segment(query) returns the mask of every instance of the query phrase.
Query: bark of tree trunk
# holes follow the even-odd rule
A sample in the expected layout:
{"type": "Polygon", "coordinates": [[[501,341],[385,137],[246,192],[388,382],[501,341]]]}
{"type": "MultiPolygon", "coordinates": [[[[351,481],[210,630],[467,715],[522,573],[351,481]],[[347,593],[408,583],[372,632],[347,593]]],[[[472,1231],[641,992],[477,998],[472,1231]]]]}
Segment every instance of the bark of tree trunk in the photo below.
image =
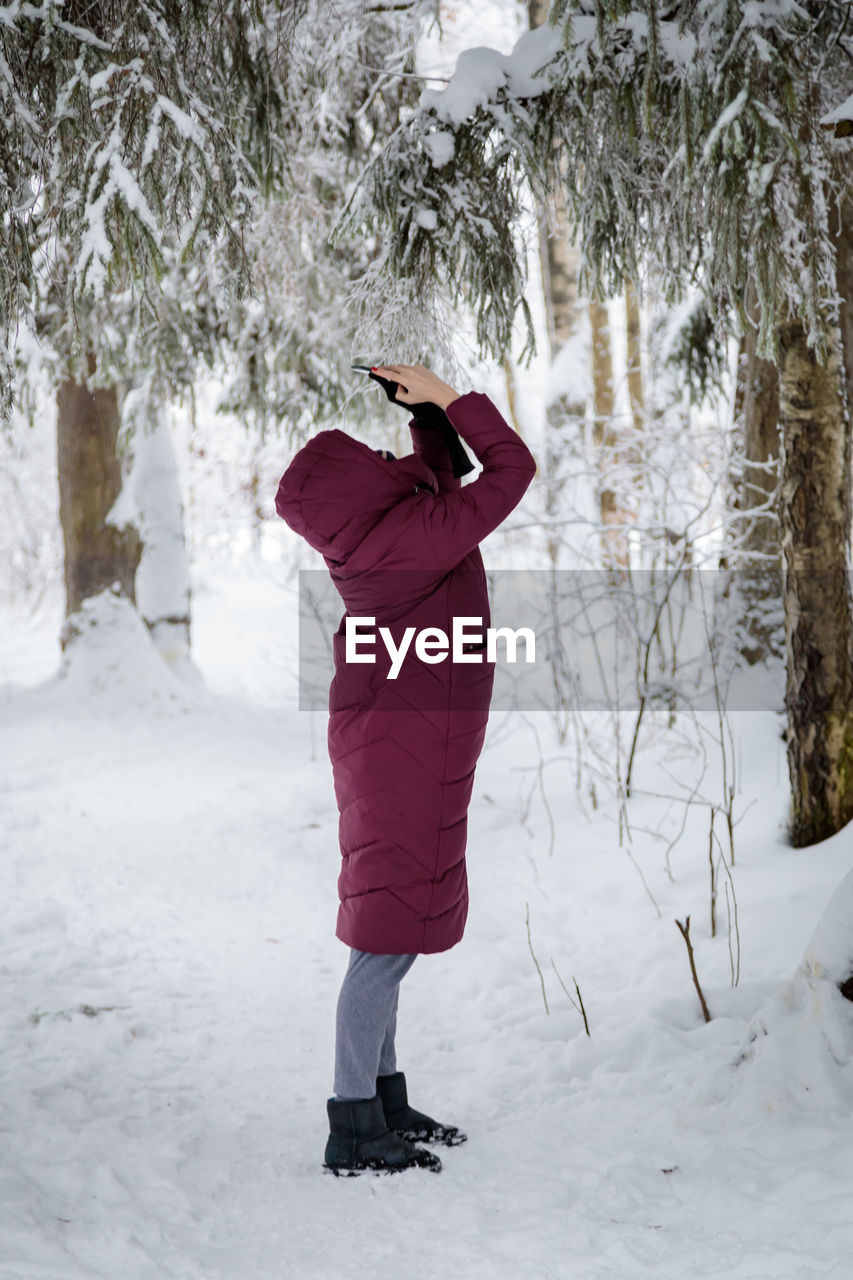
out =
{"type": "MultiPolygon", "coordinates": [[[[627,388],[631,412],[631,424],[623,430],[619,444],[619,456],[627,465],[630,477],[630,494],[634,500],[643,485],[643,441],[646,414],[645,395],[642,367],[642,343],[639,298],[633,282],[627,275],[624,282],[624,296],[626,323],[627,388]]],[[[624,512],[625,517],[635,521],[635,513],[624,512]]]]}
{"type": "Polygon", "coordinates": [[[840,301],[840,323],[848,412],[853,417],[853,201],[849,194],[842,201],[840,209],[840,224],[833,237],[836,249],[836,283],[840,301]]]}
{"type": "Polygon", "coordinates": [[[523,435],[517,415],[517,398],[514,369],[509,357],[505,355],[502,361],[507,397],[509,420],[518,434],[523,435]]]}
{"type": "MultiPolygon", "coordinates": [[[[579,321],[577,290],[579,256],[569,241],[569,228],[561,192],[554,188],[558,233],[549,236],[543,222],[540,226],[540,259],[552,361],[575,332],[579,321]]],[[[565,465],[570,433],[581,437],[586,416],[586,397],[580,394],[578,387],[569,387],[550,400],[545,409],[546,421],[544,457],[545,497],[545,517],[552,521],[558,514],[563,483],[560,477],[565,465]]],[[[547,548],[551,564],[557,566],[561,539],[558,530],[552,528],[548,535],[547,548]]]]}
{"type": "Polygon", "coordinates": [[[853,817],[853,623],[848,575],[851,516],[850,493],[850,437],[840,333],[834,330],[829,341],[827,364],[818,364],[799,320],[780,326],[779,407],[783,441],[780,513],[785,576],[784,594],[787,658],[787,746],[792,799],[791,832],[794,846],[810,845],[835,833],[853,817]]]}
{"type": "MultiPolygon", "coordinates": [[[[579,324],[578,289],[579,252],[571,243],[570,229],[563,185],[557,182],[552,193],[555,230],[551,232],[544,213],[539,220],[539,256],[543,295],[552,361],[575,333],[579,324]]],[[[546,519],[554,519],[559,509],[561,465],[567,451],[567,433],[583,424],[586,414],[586,397],[568,389],[546,405],[546,431],[543,463],[546,519]]],[[[547,19],[550,0],[528,0],[528,17],[531,30],[541,26],[547,19]]],[[[559,557],[560,537],[556,531],[548,535],[547,550],[552,566],[556,567],[559,557]]]]}
{"type": "Polygon", "coordinates": [[[758,303],[754,284],[748,285],[745,301],[746,314],[756,324],[740,339],[733,420],[742,434],[744,461],[743,476],[733,496],[737,517],[733,524],[734,546],[730,562],[734,573],[740,614],[741,652],[750,665],[772,656],[781,658],[784,652],[784,628],[777,622],[782,563],[778,503],[774,498],[779,479],[781,444],[779,421],[779,371],[774,363],[757,356],[758,303]]]}
{"type": "Polygon", "coordinates": [[[623,508],[616,493],[604,479],[609,463],[615,460],[617,441],[614,425],[614,382],[608,311],[605,304],[594,300],[588,304],[592,334],[593,406],[593,439],[599,454],[599,464],[602,470],[602,481],[599,488],[599,499],[602,528],[602,549],[605,568],[627,569],[629,562],[627,533],[624,527],[629,519],[629,514],[623,508]]]}
{"type": "MultiPolygon", "coordinates": [[[[735,420],[742,424],[745,460],[742,492],[737,505],[745,515],[738,545],[747,553],[757,553],[778,563],[781,556],[778,510],[774,505],[767,514],[754,514],[756,508],[767,506],[776,489],[781,446],[779,423],[779,374],[775,364],[757,356],[757,328],[751,327],[741,341],[735,402],[735,420]]],[[[746,310],[751,320],[757,321],[758,304],[755,289],[752,284],[747,291],[746,310]]]]}
{"type": "Polygon", "coordinates": [[[557,230],[550,235],[544,218],[540,220],[540,260],[542,268],[545,307],[552,355],[556,355],[575,331],[578,318],[578,295],[577,291],[579,256],[578,250],[570,241],[570,228],[564,193],[559,184],[553,187],[553,212],[557,230]]]}
{"type": "Polygon", "coordinates": [[[645,399],[642,373],[640,312],[638,296],[632,280],[626,276],[624,284],[624,291],[626,318],[627,382],[635,439],[633,451],[638,454],[645,420],[645,399]]]}
{"type": "Polygon", "coordinates": [[[121,417],[116,386],[91,390],[67,378],[57,392],[57,429],[60,514],[65,554],[66,616],[72,615],[85,599],[115,584],[135,603],[135,576],[141,553],[141,542],[133,527],[119,528],[108,522],[108,515],[122,488],[121,466],[115,450],[121,417]]]}

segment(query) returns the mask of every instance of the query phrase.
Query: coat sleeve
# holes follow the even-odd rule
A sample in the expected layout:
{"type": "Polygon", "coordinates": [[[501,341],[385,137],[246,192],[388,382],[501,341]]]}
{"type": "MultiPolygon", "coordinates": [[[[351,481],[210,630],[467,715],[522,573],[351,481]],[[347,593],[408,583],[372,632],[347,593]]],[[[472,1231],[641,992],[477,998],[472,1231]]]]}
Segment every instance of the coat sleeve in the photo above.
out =
{"type": "Polygon", "coordinates": [[[447,444],[438,430],[420,426],[417,418],[412,418],[409,423],[414,452],[435,473],[440,493],[456,492],[462,488],[461,478],[454,476],[447,444]]]}
{"type": "Polygon", "coordinates": [[[412,500],[405,526],[401,529],[398,562],[447,572],[472,552],[487,535],[497,528],[518,504],[533,478],[536,468],[535,460],[520,436],[510,427],[487,395],[472,391],[459,397],[448,406],[447,415],[455,429],[477,456],[484,469],[475,481],[451,490],[442,488],[437,495],[422,493],[412,500]]]}

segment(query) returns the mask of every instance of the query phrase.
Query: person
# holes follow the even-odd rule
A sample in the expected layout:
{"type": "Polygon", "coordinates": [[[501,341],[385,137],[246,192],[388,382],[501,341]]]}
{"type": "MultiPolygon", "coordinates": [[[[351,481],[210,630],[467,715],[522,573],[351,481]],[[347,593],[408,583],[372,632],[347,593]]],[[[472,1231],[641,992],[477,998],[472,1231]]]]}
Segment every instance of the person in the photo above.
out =
{"type": "Polygon", "coordinates": [[[341,865],[336,936],[351,949],[336,1011],[334,1094],[327,1102],[329,1129],[323,1166],[336,1174],[442,1167],[430,1144],[457,1145],[466,1135],[409,1106],[406,1075],[396,1067],[395,1034],[400,983],[418,956],[449,950],[462,938],[468,911],[466,864],[467,811],[488,719],[495,664],[486,660],[483,637],[490,622],[488,591],[479,545],[516,507],[533,478],[537,463],[486,393],[459,393],[423,365],[390,364],[370,370],[390,398],[409,410],[413,453],[398,459],[334,428],[321,431],[298,450],[281,479],[275,500],[278,514],[323,557],[346,608],[332,645],[335,671],[331,684],[327,738],[338,810],[341,865]],[[411,644],[395,674],[388,645],[362,643],[357,660],[347,660],[348,619],[384,627],[399,654],[406,632],[450,635],[455,617],[471,619],[461,661],[423,645],[424,662],[411,644]],[[471,466],[457,437],[461,436],[482,463],[481,475],[462,487],[459,473],[471,466]]]}

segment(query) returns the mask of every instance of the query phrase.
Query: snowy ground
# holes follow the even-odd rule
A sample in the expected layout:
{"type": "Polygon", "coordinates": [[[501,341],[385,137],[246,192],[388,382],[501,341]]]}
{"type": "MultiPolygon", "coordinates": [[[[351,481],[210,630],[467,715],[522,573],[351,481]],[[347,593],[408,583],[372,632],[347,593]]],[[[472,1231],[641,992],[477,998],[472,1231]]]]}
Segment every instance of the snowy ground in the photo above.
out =
{"type": "MultiPolygon", "coordinates": [[[[742,949],[740,984],[732,988],[724,904],[720,937],[708,936],[707,812],[697,811],[665,870],[665,844],[641,828],[662,826],[673,835],[681,814],[650,798],[630,801],[633,844],[619,848],[615,803],[602,792],[594,811],[543,718],[495,716],[474,793],[469,854],[472,909],[464,942],[447,954],[419,959],[403,985],[397,1050],[415,1104],[465,1128],[468,1144],[443,1153],[444,1172],[339,1180],[321,1173],[332,1058],[334,1005],[347,954],[335,937],[336,823],[322,717],[292,709],[291,594],[248,559],[243,569],[208,577],[197,598],[196,653],[209,687],[197,695],[173,682],[132,625],[118,618],[123,664],[107,675],[87,647],[65,680],[43,680],[56,658],[50,600],[29,630],[21,617],[3,615],[0,753],[0,1035],[0,1279],[149,1280],[198,1277],[256,1280],[396,1277],[502,1280],[850,1276],[853,1270],[852,1018],[829,984],[789,984],[829,896],[850,866],[850,833],[803,853],[785,847],[785,759],[774,716],[742,715],[735,724],[738,760],[736,888],[742,949]],[[675,919],[689,914],[712,1023],[703,1024],[675,919]],[[551,961],[570,990],[576,977],[590,1018],[591,1039],[562,989],[551,961]],[[549,815],[537,785],[535,729],[547,758],[543,783],[557,833],[551,854],[549,815]],[[527,915],[551,1010],[547,1013],[527,938],[527,915]],[[761,1012],[769,1034],[749,1046],[750,1021],[761,1012]]],[[[658,790],[667,770],[688,780],[696,761],[662,732],[644,753],[640,784],[658,790]]]]}
{"type": "MultiPolygon", "coordinates": [[[[853,1011],[838,995],[827,968],[845,946],[846,928],[809,938],[853,858],[853,830],[806,852],[787,848],[785,751],[775,716],[742,713],[734,719],[740,981],[734,986],[723,888],[718,937],[709,931],[708,807],[692,806],[680,841],[683,806],[637,793],[626,807],[632,840],[619,842],[618,803],[599,777],[596,803],[544,717],[494,715],[470,813],[471,912],[464,942],[447,954],[419,959],[402,987],[397,1049],[414,1104],[466,1129],[468,1144],[442,1153],[444,1171],[340,1180],[321,1173],[332,1072],[334,1004],[348,954],[334,936],[338,850],[324,717],[294,710],[294,584],[246,526],[238,540],[228,522],[252,477],[254,445],[220,423],[195,440],[180,414],[176,424],[193,563],[194,656],[207,684],[199,693],[174,683],[132,622],[118,617],[113,666],[90,638],[66,678],[57,681],[61,547],[55,516],[55,450],[49,417],[3,454],[5,528],[0,545],[0,621],[0,1280],[367,1280],[404,1275],[413,1280],[849,1279],[853,1274],[853,1011]],[[712,1022],[703,1023],[676,920],[688,916],[712,1022]],[[592,1032],[589,1038],[559,979],[582,992],[592,1032]]],[[[527,14],[483,2],[449,21],[443,48],[423,51],[422,71],[447,75],[457,52],[482,40],[508,52],[527,14]]],[[[638,792],[689,790],[702,771],[684,736],[648,728],[639,766],[638,792]]],[[[523,430],[535,426],[547,365],[537,362],[518,391],[523,430]]],[[[711,748],[699,798],[721,798],[720,761],[711,748]]],[[[262,488],[269,509],[282,447],[274,445],[262,488]]]]}

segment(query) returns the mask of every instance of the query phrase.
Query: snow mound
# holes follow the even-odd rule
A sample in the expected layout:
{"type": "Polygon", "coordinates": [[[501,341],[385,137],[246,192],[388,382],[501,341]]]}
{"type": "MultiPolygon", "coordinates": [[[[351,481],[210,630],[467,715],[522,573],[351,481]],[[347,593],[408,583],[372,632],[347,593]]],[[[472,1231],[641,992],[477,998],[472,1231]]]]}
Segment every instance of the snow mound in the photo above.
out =
{"type": "Polygon", "coordinates": [[[750,1023],[744,1046],[727,1070],[730,1084],[745,1103],[769,1111],[826,1112],[837,1108],[848,1115],[853,1104],[853,1004],[841,992],[840,987],[853,973],[853,872],[849,873],[834,892],[794,974],[771,995],[750,1023]]]}
{"type": "Polygon", "coordinates": [[[59,673],[51,685],[83,713],[95,703],[99,710],[138,708],[171,708],[182,712],[198,704],[198,693],[179,680],[154,647],[147,629],[131,602],[113,590],[106,590],[84,601],[73,619],[73,638],[66,648],[59,673]]]}

